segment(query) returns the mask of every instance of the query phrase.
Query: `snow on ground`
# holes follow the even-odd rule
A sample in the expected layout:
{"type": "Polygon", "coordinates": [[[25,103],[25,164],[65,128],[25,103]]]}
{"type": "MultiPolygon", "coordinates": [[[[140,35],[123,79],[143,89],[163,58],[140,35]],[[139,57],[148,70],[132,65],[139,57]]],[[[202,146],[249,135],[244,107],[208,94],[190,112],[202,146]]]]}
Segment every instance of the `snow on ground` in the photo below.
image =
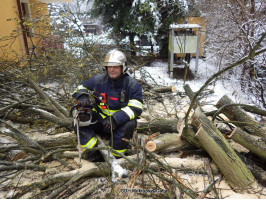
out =
{"type": "MultiPolygon", "coordinates": [[[[150,66],[146,66],[141,69],[141,73],[139,72],[136,73],[136,78],[145,79],[149,84],[161,86],[176,86],[178,92],[184,92],[184,84],[184,80],[179,79],[171,78],[168,72],[168,62],[155,61],[150,66]]],[[[207,88],[214,91],[214,93],[208,96],[208,101],[212,101],[215,103],[224,95],[226,95],[234,101],[237,102],[244,101],[245,98],[241,99],[240,94],[236,95],[236,91],[240,91],[239,90],[236,84],[228,81],[225,85],[225,81],[217,80],[214,85],[211,83],[207,88]]],[[[199,59],[198,71],[196,75],[194,80],[187,80],[185,83],[189,85],[194,92],[197,92],[212,75],[218,72],[218,69],[207,61],[202,59],[199,59]]],[[[195,68],[195,59],[192,59],[190,65],[190,69],[194,74],[195,68]]],[[[182,67],[181,65],[177,67],[182,67]]]]}

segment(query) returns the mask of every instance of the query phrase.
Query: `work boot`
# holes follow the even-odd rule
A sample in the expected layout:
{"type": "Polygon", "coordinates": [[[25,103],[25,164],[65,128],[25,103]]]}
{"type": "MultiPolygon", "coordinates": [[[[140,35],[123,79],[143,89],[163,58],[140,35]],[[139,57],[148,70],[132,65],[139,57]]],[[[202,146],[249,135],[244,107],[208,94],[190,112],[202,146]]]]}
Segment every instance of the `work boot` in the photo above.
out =
{"type": "Polygon", "coordinates": [[[91,162],[103,162],[104,160],[104,159],[101,154],[99,150],[95,150],[97,151],[88,149],[84,151],[81,156],[83,158],[81,159],[87,160],[91,162]]]}

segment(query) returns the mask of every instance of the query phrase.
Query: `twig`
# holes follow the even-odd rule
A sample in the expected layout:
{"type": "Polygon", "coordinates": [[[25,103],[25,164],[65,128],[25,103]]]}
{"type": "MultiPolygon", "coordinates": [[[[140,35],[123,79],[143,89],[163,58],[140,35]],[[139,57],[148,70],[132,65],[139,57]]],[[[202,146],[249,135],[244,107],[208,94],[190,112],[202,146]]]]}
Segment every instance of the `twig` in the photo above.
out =
{"type": "Polygon", "coordinates": [[[91,189],[89,190],[85,193],[81,195],[76,197],[76,199],[88,199],[90,196],[91,195],[97,190],[104,186],[106,183],[101,183],[95,186],[91,189]]]}
{"type": "Polygon", "coordinates": [[[219,180],[220,180],[219,176],[218,178],[214,179],[214,181],[212,181],[206,186],[202,192],[197,198],[197,199],[201,199],[205,198],[207,194],[211,191],[214,184],[219,180]]]}
{"type": "MultiPolygon", "coordinates": [[[[209,181],[210,182],[215,182],[214,179],[213,173],[211,168],[209,159],[208,159],[205,161],[206,165],[206,170],[208,175],[209,181]]],[[[215,187],[215,183],[214,185],[214,192],[217,199],[219,199],[219,196],[217,191],[215,187]]]]}
{"type": "Polygon", "coordinates": [[[18,105],[30,100],[34,98],[29,98],[24,100],[23,100],[19,102],[9,105],[0,109],[0,113],[3,112],[4,112],[10,108],[11,108],[18,105]]]}
{"type": "Polygon", "coordinates": [[[32,163],[22,163],[7,161],[0,161],[0,165],[5,165],[0,167],[0,171],[14,170],[29,169],[41,171],[45,171],[46,169],[46,167],[45,166],[30,164],[32,163]]]}
{"type": "Polygon", "coordinates": [[[22,175],[20,176],[16,186],[13,192],[12,197],[13,197],[15,193],[19,183],[23,175],[24,171],[20,174],[22,175]]]}

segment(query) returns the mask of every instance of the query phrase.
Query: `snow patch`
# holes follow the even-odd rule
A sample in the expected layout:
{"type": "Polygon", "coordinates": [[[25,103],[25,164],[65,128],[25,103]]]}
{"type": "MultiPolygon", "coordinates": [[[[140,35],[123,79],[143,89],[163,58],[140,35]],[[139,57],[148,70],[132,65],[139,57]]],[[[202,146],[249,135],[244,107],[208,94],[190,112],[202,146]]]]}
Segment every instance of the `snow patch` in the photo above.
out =
{"type": "Polygon", "coordinates": [[[125,169],[121,167],[118,163],[116,159],[115,158],[111,164],[112,172],[112,180],[113,182],[117,182],[118,180],[124,176],[127,176],[128,174],[128,170],[125,169]]]}

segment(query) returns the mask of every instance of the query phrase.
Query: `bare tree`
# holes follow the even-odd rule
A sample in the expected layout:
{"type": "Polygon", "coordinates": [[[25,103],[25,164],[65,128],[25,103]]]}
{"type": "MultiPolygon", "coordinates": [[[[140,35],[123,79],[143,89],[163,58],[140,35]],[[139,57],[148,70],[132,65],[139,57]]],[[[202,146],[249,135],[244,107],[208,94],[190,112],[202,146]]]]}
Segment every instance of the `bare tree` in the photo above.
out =
{"type": "MultiPolygon", "coordinates": [[[[209,59],[213,59],[213,64],[217,65],[217,70],[221,69],[233,62],[247,55],[254,46],[260,37],[265,31],[265,18],[263,13],[265,9],[265,2],[252,0],[247,1],[241,0],[234,1],[230,0],[220,1],[214,0],[208,1],[202,0],[197,2],[203,16],[206,20],[207,24],[207,39],[206,41],[207,51],[209,55],[209,59]]],[[[265,108],[266,107],[265,100],[265,91],[266,81],[264,76],[265,72],[265,54],[260,55],[243,63],[236,68],[225,73],[223,77],[226,80],[230,79],[231,80],[239,85],[243,94],[248,94],[248,101],[265,108]]],[[[260,44],[265,46],[265,40],[260,44]]]]}

